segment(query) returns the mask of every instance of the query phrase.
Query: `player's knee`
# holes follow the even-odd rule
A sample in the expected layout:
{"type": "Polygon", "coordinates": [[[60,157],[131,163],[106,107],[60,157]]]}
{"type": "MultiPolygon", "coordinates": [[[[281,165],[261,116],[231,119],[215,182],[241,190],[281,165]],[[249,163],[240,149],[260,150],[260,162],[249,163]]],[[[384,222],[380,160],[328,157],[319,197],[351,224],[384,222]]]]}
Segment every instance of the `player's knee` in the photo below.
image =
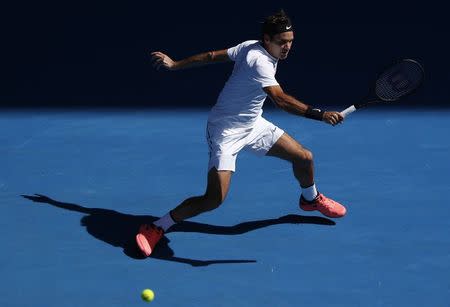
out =
{"type": "Polygon", "coordinates": [[[306,149],[301,149],[303,150],[298,151],[295,158],[296,162],[299,163],[306,165],[308,165],[312,164],[313,160],[313,156],[312,152],[306,149]]]}
{"type": "Polygon", "coordinates": [[[309,163],[313,162],[313,154],[312,152],[308,150],[304,150],[303,154],[304,156],[304,160],[308,162],[309,163]]]}
{"type": "Polygon", "coordinates": [[[204,196],[205,204],[205,209],[209,211],[212,210],[216,209],[221,206],[225,199],[225,195],[223,195],[220,193],[214,193],[212,194],[207,194],[204,196]]]}

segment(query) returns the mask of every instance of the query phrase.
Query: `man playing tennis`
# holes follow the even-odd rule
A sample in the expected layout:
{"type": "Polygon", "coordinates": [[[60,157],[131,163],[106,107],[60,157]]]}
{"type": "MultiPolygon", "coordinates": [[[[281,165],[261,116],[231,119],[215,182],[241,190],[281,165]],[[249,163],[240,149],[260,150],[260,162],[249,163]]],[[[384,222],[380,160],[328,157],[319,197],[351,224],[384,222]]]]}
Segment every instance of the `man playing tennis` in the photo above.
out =
{"type": "Polygon", "coordinates": [[[205,64],[234,61],[234,68],[209,115],[207,125],[207,142],[209,146],[209,165],[206,191],[204,195],[189,198],[154,223],[141,225],[135,240],[143,254],[149,256],[166,231],[174,224],[207,211],[216,209],[223,203],[228,191],[238,153],[244,148],[257,154],[277,157],[292,163],[294,175],[300,184],[302,191],[299,203],[300,208],[307,211],[317,210],[328,217],[337,218],[345,215],[346,211],[344,206],[326,197],[317,191],[314,181],[313,157],[311,152],[302,146],[282,130],[262,117],[262,106],[268,95],[280,109],[301,116],[322,121],[334,126],[344,120],[339,112],[325,112],[311,107],[285,93],[275,78],[278,60],[286,59],[291,48],[294,37],[293,26],[288,16],[281,10],[277,14],[267,17],[262,26],[262,41],[250,40],[228,49],[212,51],[192,56],[177,62],[162,52],[152,52],[152,58],[157,69],[161,67],[170,70],[177,70],[205,64]]]}

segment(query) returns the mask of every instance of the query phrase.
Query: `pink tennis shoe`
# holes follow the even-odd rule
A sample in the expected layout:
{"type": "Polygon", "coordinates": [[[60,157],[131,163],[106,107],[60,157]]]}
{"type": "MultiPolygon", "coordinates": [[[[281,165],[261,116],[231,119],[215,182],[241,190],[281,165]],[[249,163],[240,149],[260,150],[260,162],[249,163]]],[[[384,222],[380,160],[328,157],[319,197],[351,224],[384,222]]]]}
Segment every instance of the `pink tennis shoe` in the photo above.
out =
{"type": "Polygon", "coordinates": [[[153,224],[144,224],[140,226],[139,232],[136,236],[136,242],[138,246],[141,251],[145,256],[149,257],[153,251],[155,247],[162,237],[163,237],[164,233],[163,229],[158,227],[153,224]]]}
{"type": "Polygon", "coordinates": [[[317,210],[327,217],[334,218],[338,218],[343,217],[346,213],[346,208],[339,203],[331,199],[324,196],[323,194],[319,193],[317,197],[312,201],[308,201],[301,196],[299,205],[302,210],[308,211],[312,211],[317,210]]]}

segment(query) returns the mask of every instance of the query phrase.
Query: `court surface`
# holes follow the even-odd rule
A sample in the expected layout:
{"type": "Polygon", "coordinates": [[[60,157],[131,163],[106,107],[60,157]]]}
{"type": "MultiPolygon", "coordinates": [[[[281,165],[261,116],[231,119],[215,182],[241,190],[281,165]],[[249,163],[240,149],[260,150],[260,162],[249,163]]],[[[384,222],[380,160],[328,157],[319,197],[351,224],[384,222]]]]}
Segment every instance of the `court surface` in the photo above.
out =
{"type": "Polygon", "coordinates": [[[286,131],[314,153],[317,185],[321,192],[345,204],[349,214],[341,219],[331,220],[314,213],[300,211],[298,207],[299,189],[288,163],[269,157],[257,157],[245,152],[240,154],[229,195],[222,207],[176,226],[159,245],[152,258],[142,259],[136,252],[134,236],[141,223],[153,221],[186,198],[204,193],[208,153],[205,138],[206,111],[166,110],[68,111],[5,111],[0,114],[0,207],[1,269],[0,306],[144,306],[139,293],[146,288],[152,288],[156,295],[153,306],[450,306],[450,111],[405,111],[383,108],[353,113],[342,126],[334,127],[273,110],[266,111],[265,116],[286,131]]]}

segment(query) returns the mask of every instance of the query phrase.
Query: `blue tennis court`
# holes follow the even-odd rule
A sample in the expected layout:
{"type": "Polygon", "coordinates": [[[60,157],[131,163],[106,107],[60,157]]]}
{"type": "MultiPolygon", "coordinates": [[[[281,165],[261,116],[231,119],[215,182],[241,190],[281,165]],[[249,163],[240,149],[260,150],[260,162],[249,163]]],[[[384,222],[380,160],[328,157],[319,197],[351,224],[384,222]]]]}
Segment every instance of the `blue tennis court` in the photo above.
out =
{"type": "Polygon", "coordinates": [[[5,111],[0,114],[1,142],[0,178],[1,232],[2,252],[0,256],[2,283],[0,290],[0,306],[142,306],[141,291],[148,287],[155,292],[154,306],[450,306],[450,178],[450,110],[398,110],[387,107],[358,112],[348,117],[344,124],[336,127],[269,109],[265,113],[266,118],[282,128],[314,153],[318,190],[348,206],[348,216],[334,220],[298,209],[300,189],[287,162],[267,157],[260,158],[244,152],[240,154],[228,198],[220,208],[175,226],[160,243],[151,258],[143,259],[137,252],[133,237],[141,223],[155,220],[189,196],[202,194],[205,190],[208,155],[205,134],[207,110],[53,110],[5,111]]]}

